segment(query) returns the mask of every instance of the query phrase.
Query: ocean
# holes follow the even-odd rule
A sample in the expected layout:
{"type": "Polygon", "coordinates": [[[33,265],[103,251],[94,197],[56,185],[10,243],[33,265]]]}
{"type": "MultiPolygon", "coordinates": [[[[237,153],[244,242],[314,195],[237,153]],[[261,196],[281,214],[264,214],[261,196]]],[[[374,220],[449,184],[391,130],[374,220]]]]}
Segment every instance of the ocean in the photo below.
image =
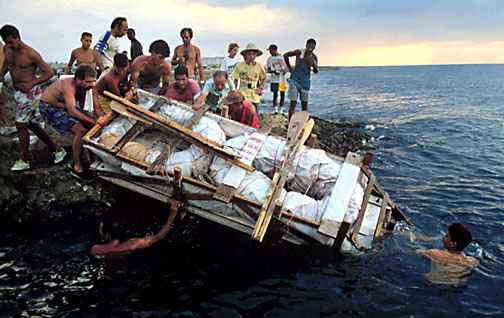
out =
{"type": "Polygon", "coordinates": [[[327,119],[361,122],[374,138],[371,148],[375,155],[371,168],[395,202],[407,213],[414,223],[416,232],[430,236],[441,236],[451,222],[462,222],[472,231],[474,242],[465,250],[482,263],[461,287],[437,286],[423,276],[429,271],[430,262],[415,253],[416,248],[442,247],[441,240],[426,243],[411,241],[407,235],[386,236],[370,253],[337,257],[275,247],[262,248],[241,235],[218,230],[199,220],[178,228],[166,242],[148,251],[107,262],[88,256],[88,248],[96,241],[96,234],[53,231],[29,235],[3,233],[0,243],[0,314],[8,316],[123,317],[470,317],[489,316],[504,317],[504,296],[500,294],[504,281],[504,95],[504,65],[447,65],[443,66],[367,67],[325,69],[313,77],[310,109],[316,116],[327,119]],[[112,280],[96,279],[112,272],[112,280]]]}

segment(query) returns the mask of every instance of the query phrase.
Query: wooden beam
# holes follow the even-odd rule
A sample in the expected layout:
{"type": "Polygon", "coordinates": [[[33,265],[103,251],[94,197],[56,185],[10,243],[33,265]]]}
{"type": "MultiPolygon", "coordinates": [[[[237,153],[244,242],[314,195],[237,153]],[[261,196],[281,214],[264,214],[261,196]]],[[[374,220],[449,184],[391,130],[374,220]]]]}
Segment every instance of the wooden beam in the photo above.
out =
{"type": "Polygon", "coordinates": [[[238,156],[233,152],[224,148],[217,143],[179,124],[174,121],[145,109],[138,105],[132,103],[125,99],[105,91],[104,94],[108,97],[121,103],[128,107],[127,109],[134,114],[150,122],[161,130],[167,133],[176,135],[177,137],[182,138],[189,142],[205,149],[231,163],[251,172],[255,171],[255,169],[249,165],[244,164],[238,160],[238,156]]]}
{"type": "Polygon", "coordinates": [[[388,196],[386,193],[385,195],[382,199],[382,201],[379,218],[377,224],[376,229],[374,235],[375,238],[381,236],[383,231],[383,227],[386,215],[386,210],[388,206],[388,200],[389,202],[388,196]]]}
{"type": "Polygon", "coordinates": [[[368,180],[368,181],[364,194],[360,209],[358,215],[357,219],[355,222],[354,228],[351,236],[352,240],[356,242],[357,241],[357,237],[358,235],[363,222],[368,205],[369,200],[374,187],[375,179],[375,177],[373,173],[368,180]]]}

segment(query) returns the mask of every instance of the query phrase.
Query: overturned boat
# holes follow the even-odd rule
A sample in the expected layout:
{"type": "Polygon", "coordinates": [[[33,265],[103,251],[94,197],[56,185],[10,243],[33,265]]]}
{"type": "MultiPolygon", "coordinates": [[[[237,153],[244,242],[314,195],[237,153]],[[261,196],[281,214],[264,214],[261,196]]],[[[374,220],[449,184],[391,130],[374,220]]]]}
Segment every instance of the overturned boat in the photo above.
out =
{"type": "Polygon", "coordinates": [[[101,158],[92,165],[92,170],[102,179],[163,202],[184,201],[184,211],[249,235],[258,242],[280,239],[299,245],[316,245],[346,251],[364,250],[371,247],[374,240],[393,227],[399,221],[410,223],[408,219],[382,188],[369,168],[369,157],[350,152],[343,158],[308,145],[314,123],[305,112],[295,113],[290,122],[286,138],[278,137],[206,111],[208,106],[196,112],[190,106],[139,90],[137,104],[107,92],[104,93],[110,99],[113,112],[107,115],[107,123],[102,126],[96,125],[84,137],[85,147],[101,158]]]}

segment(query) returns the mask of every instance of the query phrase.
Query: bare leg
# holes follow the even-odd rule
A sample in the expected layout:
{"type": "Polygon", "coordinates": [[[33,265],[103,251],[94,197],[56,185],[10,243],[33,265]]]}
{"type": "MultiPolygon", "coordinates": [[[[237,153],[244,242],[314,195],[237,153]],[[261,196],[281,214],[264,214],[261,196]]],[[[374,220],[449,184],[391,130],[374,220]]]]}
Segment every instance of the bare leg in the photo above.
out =
{"type": "Polygon", "coordinates": [[[78,173],[83,172],[83,168],[81,160],[82,142],[82,138],[86,132],[87,131],[85,127],[80,123],[76,123],[71,129],[74,135],[73,138],[73,145],[72,145],[74,165],[73,167],[74,171],[78,173]]]}
{"type": "Polygon", "coordinates": [[[54,143],[46,131],[40,126],[36,124],[30,124],[28,127],[36,136],[48,146],[50,152],[52,153],[56,151],[59,147],[54,143]]]}
{"type": "Polygon", "coordinates": [[[15,125],[18,132],[20,146],[21,154],[21,159],[26,162],[30,161],[29,160],[29,132],[26,125],[24,123],[20,123],[16,122],[15,125]]]}
{"type": "Polygon", "coordinates": [[[292,101],[290,102],[289,113],[289,121],[290,119],[294,113],[295,111],[297,101],[292,101]]]}
{"type": "Polygon", "coordinates": [[[302,107],[303,112],[304,111],[308,111],[308,102],[306,102],[302,101],[301,103],[302,107]]]}

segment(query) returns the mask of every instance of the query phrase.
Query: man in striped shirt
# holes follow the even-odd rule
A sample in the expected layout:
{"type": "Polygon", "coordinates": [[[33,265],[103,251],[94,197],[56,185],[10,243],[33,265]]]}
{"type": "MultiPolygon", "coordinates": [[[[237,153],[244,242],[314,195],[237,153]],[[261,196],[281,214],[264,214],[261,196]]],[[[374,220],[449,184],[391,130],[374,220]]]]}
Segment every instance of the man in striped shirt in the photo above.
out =
{"type": "Polygon", "coordinates": [[[102,62],[104,69],[112,68],[114,60],[114,56],[120,52],[120,44],[118,38],[126,35],[128,28],[128,23],[125,17],[118,17],[113,20],[111,26],[111,30],[106,32],[99,40],[94,49],[99,52],[102,56],[102,62]]]}

